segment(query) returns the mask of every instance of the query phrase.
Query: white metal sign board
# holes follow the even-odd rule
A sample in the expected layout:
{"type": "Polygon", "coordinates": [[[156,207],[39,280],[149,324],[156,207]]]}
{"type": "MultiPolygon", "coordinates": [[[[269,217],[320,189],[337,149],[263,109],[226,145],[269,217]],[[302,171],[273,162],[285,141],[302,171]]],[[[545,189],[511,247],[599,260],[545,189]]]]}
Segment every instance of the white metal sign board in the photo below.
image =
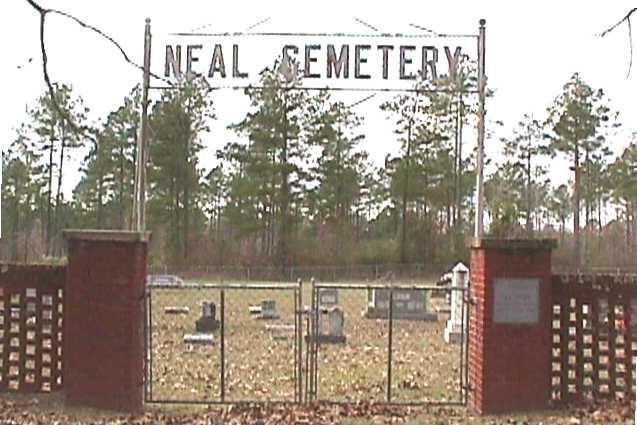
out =
{"type": "Polygon", "coordinates": [[[539,279],[497,278],[494,282],[494,323],[503,324],[534,324],[539,322],[539,279]]]}

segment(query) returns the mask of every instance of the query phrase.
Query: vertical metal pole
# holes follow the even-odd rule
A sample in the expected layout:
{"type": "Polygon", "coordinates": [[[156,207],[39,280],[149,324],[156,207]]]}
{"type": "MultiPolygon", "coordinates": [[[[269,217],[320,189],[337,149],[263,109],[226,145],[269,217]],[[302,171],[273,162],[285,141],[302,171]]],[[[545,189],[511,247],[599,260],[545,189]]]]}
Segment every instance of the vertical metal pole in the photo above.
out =
{"type": "Polygon", "coordinates": [[[221,402],[225,402],[225,290],[222,288],[220,292],[220,316],[221,320],[220,327],[220,398],[221,402]]]}
{"type": "Polygon", "coordinates": [[[390,288],[389,297],[388,320],[388,324],[389,328],[388,333],[388,346],[387,369],[387,393],[386,395],[388,403],[391,403],[392,372],[392,362],[393,340],[393,288],[390,288]]]}
{"type": "Polygon", "coordinates": [[[309,403],[309,384],[311,380],[311,374],[310,370],[311,366],[310,357],[310,351],[311,335],[310,322],[311,320],[309,316],[306,319],[306,333],[308,338],[308,342],[306,345],[305,369],[307,376],[305,382],[305,404],[309,403]]]}
{"type": "Polygon", "coordinates": [[[485,126],[485,90],[486,86],[485,69],[485,20],[481,18],[480,23],[478,42],[478,84],[479,98],[478,121],[478,134],[476,172],[476,200],[475,229],[474,236],[478,239],[483,237],[484,233],[483,213],[484,207],[484,148],[485,126]]]}
{"type": "Polygon", "coordinates": [[[150,18],[146,18],[145,22],[144,45],[143,79],[142,88],[142,103],[141,120],[136,152],[136,165],[133,207],[134,219],[132,224],[133,230],[140,231],[145,231],[145,213],[146,191],[146,171],[147,153],[148,121],[148,92],[150,84],[150,66],[151,44],[151,35],[150,18]]]}
{"type": "Polygon", "coordinates": [[[318,335],[319,335],[319,326],[318,295],[319,289],[314,286],[313,293],[313,316],[314,320],[313,325],[313,340],[312,344],[313,348],[313,359],[314,367],[313,365],[314,373],[312,395],[312,401],[316,401],[318,396],[318,381],[319,369],[318,371],[319,363],[319,351],[320,347],[318,335]]]}
{"type": "Polygon", "coordinates": [[[149,367],[149,344],[148,342],[150,325],[150,321],[148,313],[148,296],[149,288],[146,286],[144,289],[144,324],[143,328],[144,336],[144,401],[147,402],[149,401],[148,397],[149,367]]]}
{"type": "Polygon", "coordinates": [[[313,282],[311,288],[311,293],[310,322],[309,342],[310,360],[310,378],[308,400],[312,403],[312,395],[314,390],[315,370],[315,351],[314,346],[316,338],[315,329],[315,295],[315,286],[313,282]]]}
{"type": "MultiPolygon", "coordinates": [[[[460,356],[460,371],[459,388],[460,402],[463,403],[464,401],[464,390],[465,386],[464,377],[464,370],[466,366],[464,363],[464,353],[466,336],[465,335],[465,319],[466,321],[465,313],[465,309],[466,295],[464,290],[455,289],[461,291],[458,297],[455,298],[461,300],[461,325],[460,356]]],[[[453,291],[452,293],[452,299],[453,297],[453,291]]]]}
{"type": "Polygon", "coordinates": [[[297,294],[296,324],[297,352],[296,351],[297,359],[297,367],[299,371],[298,391],[299,395],[299,403],[303,403],[303,318],[302,314],[303,310],[303,282],[299,278],[299,288],[297,294]]]}
{"type": "Polygon", "coordinates": [[[294,362],[294,399],[295,403],[299,403],[299,385],[298,385],[300,374],[298,364],[298,343],[297,339],[298,335],[298,288],[293,290],[294,304],[294,308],[293,312],[294,318],[294,362]]]}
{"type": "Polygon", "coordinates": [[[471,279],[469,278],[466,283],[463,298],[463,308],[466,308],[466,328],[463,335],[463,339],[462,343],[465,344],[464,355],[464,360],[465,364],[464,375],[465,388],[463,402],[466,406],[468,402],[468,394],[471,390],[469,384],[469,374],[468,370],[469,360],[470,332],[471,333],[470,327],[471,321],[470,317],[471,313],[471,279]]]}
{"type": "Polygon", "coordinates": [[[150,360],[149,369],[150,373],[149,384],[149,394],[150,400],[153,400],[153,338],[152,315],[152,289],[149,288],[148,306],[150,321],[151,325],[149,331],[149,342],[150,360]]]}

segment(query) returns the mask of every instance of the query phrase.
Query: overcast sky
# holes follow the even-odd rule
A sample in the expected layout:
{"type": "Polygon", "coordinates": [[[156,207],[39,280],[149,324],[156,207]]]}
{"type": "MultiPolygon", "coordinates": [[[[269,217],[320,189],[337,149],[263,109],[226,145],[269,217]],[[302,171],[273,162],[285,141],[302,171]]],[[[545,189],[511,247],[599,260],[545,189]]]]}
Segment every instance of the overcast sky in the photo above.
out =
{"type": "MultiPolygon", "coordinates": [[[[584,80],[595,88],[603,88],[612,100],[611,106],[620,111],[623,131],[611,144],[617,153],[628,144],[628,136],[636,127],[631,118],[637,116],[637,76],[626,78],[629,62],[628,30],[624,25],[602,40],[598,34],[621,18],[636,3],[628,1],[601,2],[597,1],[472,1],[418,2],[395,0],[388,2],[327,1],[315,2],[251,2],[239,0],[223,2],[197,1],[131,1],[41,0],[42,5],[71,13],[111,35],[135,60],[142,61],[144,18],[151,17],[154,47],[171,40],[169,33],[196,30],[215,32],[241,31],[266,18],[271,19],[252,30],[268,32],[325,32],[370,33],[375,31],[354,20],[360,19],[386,33],[420,33],[410,23],[448,34],[477,34],[479,18],[487,19],[486,66],[489,86],[496,94],[487,104],[489,122],[500,120],[507,124],[496,136],[505,136],[524,113],[530,113],[539,118],[573,72],[580,72],[584,80]]],[[[47,18],[46,37],[50,74],[53,81],[70,83],[93,112],[90,116],[95,122],[120,105],[124,96],[141,80],[140,72],[124,62],[113,46],[69,20],[52,15],[47,18]]],[[[39,45],[38,15],[25,0],[5,0],[0,18],[0,32],[3,42],[3,62],[0,68],[3,83],[0,122],[1,143],[4,148],[14,139],[16,127],[26,119],[25,109],[44,91],[39,45]]],[[[239,91],[214,92],[214,100],[218,118],[205,140],[207,150],[201,159],[209,167],[215,150],[234,137],[224,127],[245,115],[247,103],[239,91]]],[[[397,147],[391,127],[377,106],[390,95],[381,94],[355,108],[366,117],[365,146],[377,164],[397,147]]],[[[250,46],[241,44],[241,66],[251,70],[258,55],[250,46]]],[[[565,167],[554,167],[552,178],[562,181],[568,177],[565,167]]],[[[357,92],[336,96],[352,103],[367,95],[357,92]]],[[[486,157],[497,157],[499,144],[491,141],[486,147],[486,157]]],[[[163,60],[154,48],[153,67],[162,72],[163,60]]],[[[467,132],[465,153],[475,146],[474,132],[467,132]]],[[[231,51],[224,51],[226,66],[232,65],[231,51]]],[[[309,41],[304,39],[297,42],[301,46],[309,41]]],[[[282,40],[269,41],[280,46],[282,40]]]]}

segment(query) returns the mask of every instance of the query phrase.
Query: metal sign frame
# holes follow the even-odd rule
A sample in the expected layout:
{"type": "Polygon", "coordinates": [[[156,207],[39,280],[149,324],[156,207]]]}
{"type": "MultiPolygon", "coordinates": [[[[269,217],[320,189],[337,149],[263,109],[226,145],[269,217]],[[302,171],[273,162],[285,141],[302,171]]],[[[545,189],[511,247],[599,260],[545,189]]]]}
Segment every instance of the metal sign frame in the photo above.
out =
{"type": "MultiPolygon", "coordinates": [[[[150,89],[166,89],[172,87],[159,87],[150,85],[150,73],[151,43],[152,39],[150,18],[146,18],[144,36],[144,58],[142,92],[142,103],[140,132],[137,143],[136,166],[133,205],[133,230],[140,231],[146,231],[146,173],[148,154],[147,140],[148,136],[148,93],[150,89]]],[[[474,236],[480,239],[483,235],[483,211],[484,207],[483,192],[483,180],[485,117],[486,78],[485,73],[485,19],[479,19],[479,30],[477,35],[465,34],[438,34],[434,36],[439,38],[452,37],[477,38],[478,84],[478,90],[461,90],[462,93],[477,93],[479,97],[478,124],[478,148],[476,166],[476,186],[477,198],[475,216],[475,229],[474,236]]],[[[261,32],[249,33],[236,32],[232,33],[175,33],[171,35],[186,36],[192,36],[196,35],[225,37],[248,36],[276,36],[313,37],[326,36],[337,37],[416,38],[432,38],[432,35],[418,34],[371,34],[313,33],[261,32]]],[[[288,87],[282,86],[280,90],[316,90],[339,91],[392,92],[413,92],[417,93],[434,92],[449,92],[449,90],[423,89],[401,89],[385,87],[375,88],[338,88],[288,87]]],[[[210,91],[224,89],[262,89],[263,87],[251,85],[226,86],[212,87],[210,91]]]]}

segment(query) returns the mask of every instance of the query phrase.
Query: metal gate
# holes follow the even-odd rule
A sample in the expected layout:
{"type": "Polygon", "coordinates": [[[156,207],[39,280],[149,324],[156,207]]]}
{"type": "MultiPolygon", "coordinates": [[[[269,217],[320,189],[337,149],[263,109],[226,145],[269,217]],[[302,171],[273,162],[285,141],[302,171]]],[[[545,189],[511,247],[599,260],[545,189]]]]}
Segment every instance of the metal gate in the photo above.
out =
{"type": "Polygon", "coordinates": [[[302,349],[300,305],[301,283],[268,285],[214,284],[149,285],[147,289],[146,316],[146,372],[145,399],[147,403],[173,403],[206,404],[276,402],[281,403],[300,403],[302,387],[301,353],[302,349]],[[262,305],[271,309],[261,314],[254,314],[262,305]]]}
{"type": "Polygon", "coordinates": [[[303,283],[294,284],[204,284],[152,285],[147,288],[146,317],[146,372],[145,399],[147,403],[229,404],[234,403],[308,403],[312,402],[345,403],[362,401],[389,404],[466,404],[469,288],[425,285],[335,284],[313,284],[303,299],[303,283]],[[447,299],[455,292],[461,301],[460,343],[445,344],[442,332],[448,314],[435,308],[449,304],[447,299]],[[211,341],[196,341],[198,322],[213,302],[217,326],[211,333],[211,341]],[[261,318],[254,314],[263,301],[275,301],[275,315],[261,318]],[[415,303],[416,315],[404,310],[407,303],[415,303]],[[411,293],[418,299],[404,298],[411,293]]]}
{"type": "Polygon", "coordinates": [[[468,288],[424,285],[334,284],[313,284],[311,292],[311,338],[307,338],[308,374],[305,389],[305,401],[334,403],[367,402],[416,405],[427,404],[466,404],[468,351],[468,288]],[[447,313],[443,307],[436,310],[436,305],[448,305],[447,301],[455,292],[460,302],[461,318],[459,340],[454,344],[443,341],[443,328],[446,322],[447,313]],[[340,339],[328,335],[339,331],[339,316],[345,318],[340,339]]]}

